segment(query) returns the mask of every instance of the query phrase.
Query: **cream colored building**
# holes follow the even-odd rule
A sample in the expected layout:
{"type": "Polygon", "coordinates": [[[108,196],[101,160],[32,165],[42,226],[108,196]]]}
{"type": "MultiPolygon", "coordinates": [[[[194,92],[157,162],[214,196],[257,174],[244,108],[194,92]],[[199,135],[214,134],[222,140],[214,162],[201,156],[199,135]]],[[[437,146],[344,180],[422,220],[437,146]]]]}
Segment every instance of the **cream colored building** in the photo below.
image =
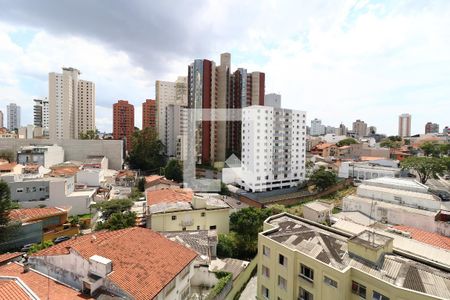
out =
{"type": "MultiPolygon", "coordinates": [[[[167,107],[170,105],[181,107],[187,107],[187,78],[180,75],[175,82],[165,81],[161,81],[157,80],[155,85],[156,101],[156,107],[157,113],[156,118],[157,130],[159,138],[166,146],[168,143],[168,139],[166,119],[167,117],[167,107]]],[[[176,153],[168,153],[169,156],[174,156],[176,153]]]]}
{"type": "Polygon", "coordinates": [[[88,130],[95,130],[95,83],[79,79],[80,71],[74,68],[63,68],[63,73],[49,73],[49,134],[51,139],[78,139],[80,133],[84,133],[88,130]]]}
{"type": "Polygon", "coordinates": [[[362,299],[397,300],[448,299],[450,295],[450,266],[447,260],[439,263],[412,255],[407,255],[394,248],[392,237],[366,230],[354,236],[339,230],[306,220],[306,219],[284,213],[268,218],[264,224],[264,231],[259,234],[258,249],[257,299],[285,300],[289,299],[318,300],[358,300],[362,299]]]}
{"type": "Polygon", "coordinates": [[[229,233],[229,223],[230,207],[227,203],[220,199],[221,196],[217,194],[188,194],[180,195],[179,199],[176,198],[177,190],[161,190],[159,191],[150,191],[146,193],[148,207],[147,214],[147,227],[159,232],[176,231],[216,230],[217,233],[229,233]],[[158,198],[165,201],[154,204],[149,199],[156,194],[158,198]]]}

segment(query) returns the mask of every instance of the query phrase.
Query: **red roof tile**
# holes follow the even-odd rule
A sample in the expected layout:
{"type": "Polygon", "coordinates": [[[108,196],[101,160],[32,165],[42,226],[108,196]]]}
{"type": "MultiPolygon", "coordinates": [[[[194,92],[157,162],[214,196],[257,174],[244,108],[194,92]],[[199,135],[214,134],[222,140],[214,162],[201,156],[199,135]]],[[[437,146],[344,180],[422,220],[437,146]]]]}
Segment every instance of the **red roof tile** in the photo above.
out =
{"type": "Polygon", "coordinates": [[[23,288],[19,285],[17,281],[13,279],[4,279],[0,280],[0,300],[12,300],[10,299],[19,300],[29,300],[30,298],[23,288]]]}
{"type": "Polygon", "coordinates": [[[108,276],[111,281],[136,299],[152,299],[192,261],[196,258],[197,254],[191,250],[167,239],[161,235],[149,229],[136,227],[113,231],[104,231],[82,236],[59,244],[36,253],[32,256],[62,255],[68,254],[70,249],[77,252],[87,260],[94,255],[99,255],[112,260],[113,271],[108,276]]]}
{"type": "MultiPolygon", "coordinates": [[[[30,289],[41,299],[55,299],[62,300],[85,299],[93,299],[81,294],[80,292],[50,278],[31,270],[26,273],[23,272],[23,267],[16,263],[10,263],[0,267],[0,276],[8,276],[20,278],[25,284],[30,289]]],[[[19,287],[23,293],[23,289],[16,283],[17,287],[5,286],[0,286],[0,295],[4,295],[5,292],[9,292],[14,293],[12,297],[3,298],[5,299],[29,299],[29,297],[25,298],[18,298],[22,295],[18,289],[19,287]]]]}
{"type": "Polygon", "coordinates": [[[147,204],[152,205],[161,203],[184,202],[191,202],[193,197],[193,192],[189,189],[164,189],[162,190],[147,191],[146,194],[147,204]]]}
{"type": "Polygon", "coordinates": [[[0,171],[4,172],[5,171],[12,171],[17,164],[16,162],[12,162],[10,163],[0,164],[0,171]]]}
{"type": "Polygon", "coordinates": [[[19,252],[12,252],[14,253],[10,253],[0,254],[0,264],[2,263],[10,260],[23,255],[23,253],[19,252]]]}
{"type": "Polygon", "coordinates": [[[30,208],[14,209],[10,211],[9,217],[13,220],[24,222],[28,222],[54,216],[62,215],[67,213],[67,211],[61,208],[53,207],[46,208],[30,208]]]}
{"type": "Polygon", "coordinates": [[[157,175],[149,175],[151,176],[146,176],[145,179],[146,183],[153,183],[154,181],[158,181],[158,180],[163,178],[163,176],[157,175]]]}
{"type": "Polygon", "coordinates": [[[410,233],[412,238],[415,240],[431,245],[442,248],[448,250],[450,250],[450,237],[446,237],[439,234],[422,230],[414,227],[398,225],[399,226],[393,226],[394,228],[399,230],[408,232],[410,233]]]}

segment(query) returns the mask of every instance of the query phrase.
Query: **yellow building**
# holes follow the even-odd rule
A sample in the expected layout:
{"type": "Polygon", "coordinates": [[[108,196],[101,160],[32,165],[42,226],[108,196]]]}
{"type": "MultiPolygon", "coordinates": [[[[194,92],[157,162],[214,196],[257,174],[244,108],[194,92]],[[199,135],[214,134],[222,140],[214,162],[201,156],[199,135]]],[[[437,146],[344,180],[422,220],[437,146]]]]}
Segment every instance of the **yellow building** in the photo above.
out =
{"type": "Polygon", "coordinates": [[[159,232],[168,231],[176,231],[211,230],[215,230],[219,233],[229,233],[229,222],[230,206],[220,198],[221,196],[217,194],[193,194],[190,190],[182,189],[165,189],[155,191],[149,190],[146,192],[147,204],[147,227],[159,232]]]}
{"type": "Polygon", "coordinates": [[[314,300],[359,300],[363,299],[394,300],[450,299],[450,268],[448,264],[438,264],[426,259],[411,255],[405,256],[393,248],[393,238],[366,230],[354,237],[344,232],[288,214],[283,213],[269,218],[264,222],[264,231],[258,235],[258,273],[257,298],[262,299],[287,300],[291,299],[314,300]]]}

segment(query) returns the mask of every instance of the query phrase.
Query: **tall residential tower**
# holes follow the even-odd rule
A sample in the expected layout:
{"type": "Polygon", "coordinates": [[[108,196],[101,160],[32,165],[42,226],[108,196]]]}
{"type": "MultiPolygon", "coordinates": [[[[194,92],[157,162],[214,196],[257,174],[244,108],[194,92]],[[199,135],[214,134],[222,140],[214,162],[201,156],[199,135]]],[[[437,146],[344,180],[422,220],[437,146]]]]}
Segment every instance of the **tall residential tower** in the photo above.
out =
{"type": "Polygon", "coordinates": [[[118,100],[118,102],[113,105],[113,139],[125,139],[125,146],[128,151],[131,150],[131,140],[134,130],[134,106],[125,100],[118,100]]]}
{"type": "Polygon", "coordinates": [[[7,107],[7,129],[10,131],[17,129],[19,129],[21,125],[21,110],[20,106],[19,106],[14,103],[10,103],[7,107]]]}
{"type": "Polygon", "coordinates": [[[406,113],[400,115],[399,118],[398,135],[401,137],[407,137],[411,136],[411,115],[406,113]]]}

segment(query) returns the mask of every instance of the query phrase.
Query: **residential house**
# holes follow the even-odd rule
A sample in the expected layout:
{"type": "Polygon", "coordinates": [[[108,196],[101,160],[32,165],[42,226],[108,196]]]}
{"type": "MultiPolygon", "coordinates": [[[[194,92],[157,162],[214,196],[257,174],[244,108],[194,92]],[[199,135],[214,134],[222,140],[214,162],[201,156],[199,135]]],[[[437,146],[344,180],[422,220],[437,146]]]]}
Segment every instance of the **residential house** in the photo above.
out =
{"type": "Polygon", "coordinates": [[[220,198],[219,194],[194,194],[191,190],[185,189],[166,189],[164,190],[146,191],[147,211],[147,227],[157,231],[170,231],[215,230],[219,233],[229,233],[229,222],[230,206],[220,198]]]}
{"type": "Polygon", "coordinates": [[[113,298],[144,300],[149,299],[187,299],[190,293],[190,281],[194,272],[194,261],[197,257],[197,253],[177,243],[170,241],[158,233],[144,228],[134,227],[115,231],[102,231],[81,236],[61,243],[31,255],[28,260],[30,267],[88,295],[94,296],[100,291],[107,293],[113,298]]]}
{"type": "Polygon", "coordinates": [[[334,206],[333,204],[320,201],[312,201],[314,202],[309,202],[303,205],[302,207],[303,217],[309,220],[319,223],[323,223],[329,220],[333,210],[334,206]]]}
{"type": "Polygon", "coordinates": [[[180,184],[172,180],[167,180],[164,176],[156,175],[145,176],[145,186],[146,190],[151,190],[172,189],[178,189],[180,188],[180,184]]]}
{"type": "Polygon", "coordinates": [[[30,146],[22,146],[17,152],[17,163],[24,165],[30,163],[35,163],[43,166],[46,168],[50,168],[50,167],[64,162],[64,150],[61,146],[55,145],[32,145],[30,146]]]}

